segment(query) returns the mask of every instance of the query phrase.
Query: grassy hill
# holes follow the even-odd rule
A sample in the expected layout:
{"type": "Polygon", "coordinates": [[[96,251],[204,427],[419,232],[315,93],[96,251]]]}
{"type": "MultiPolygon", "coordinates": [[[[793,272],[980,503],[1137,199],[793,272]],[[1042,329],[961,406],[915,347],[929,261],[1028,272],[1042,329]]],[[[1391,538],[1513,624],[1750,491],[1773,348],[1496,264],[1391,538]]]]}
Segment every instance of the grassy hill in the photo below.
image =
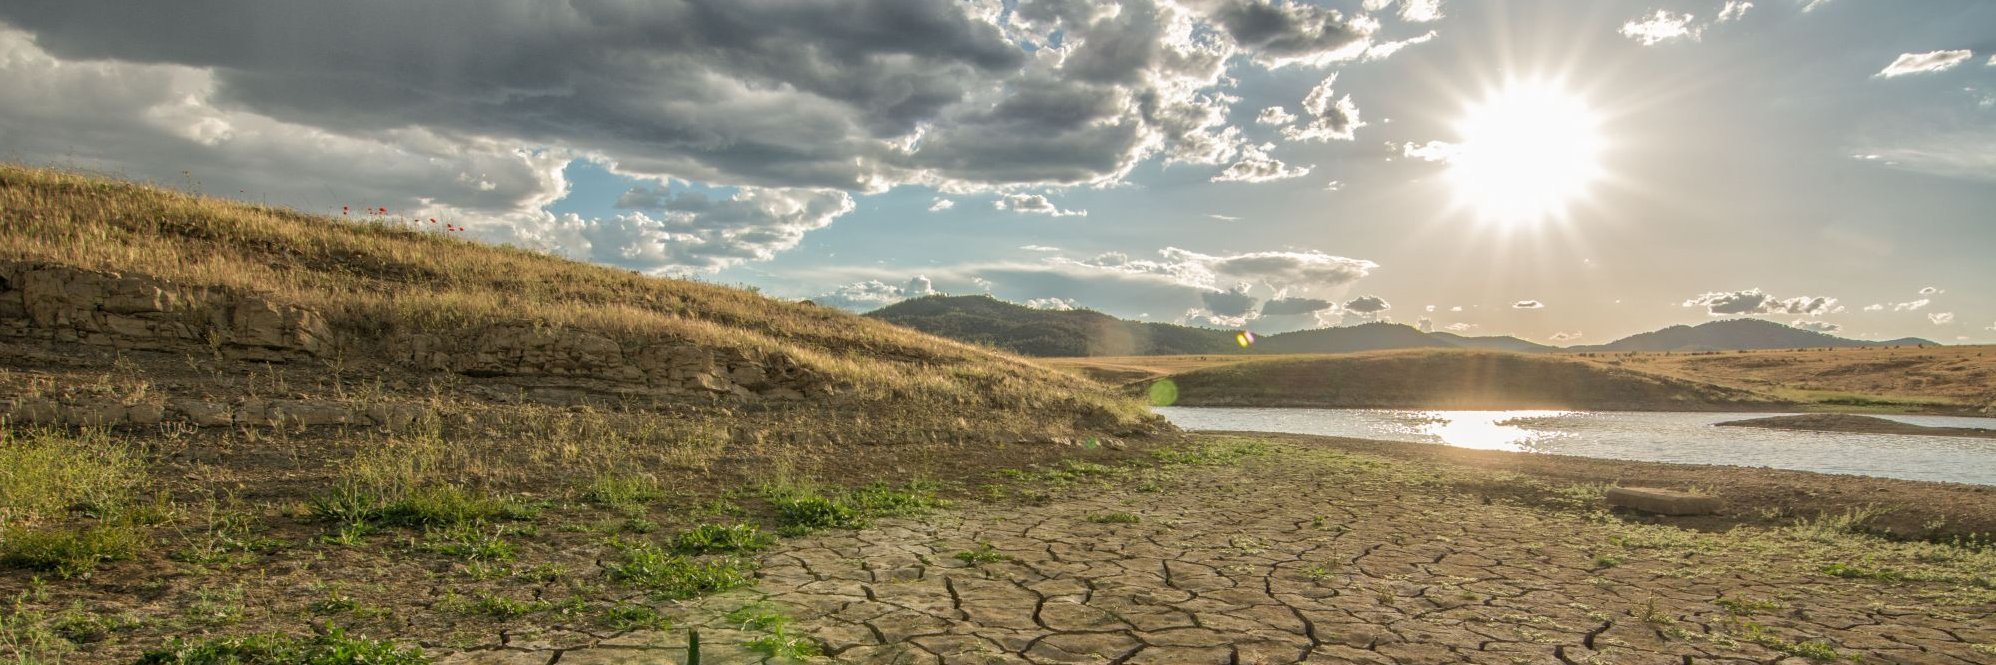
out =
{"type": "Polygon", "coordinates": [[[1693,326],[1677,325],[1655,331],[1633,335],[1607,344],[1569,347],[1565,350],[1580,352],[1643,352],[1831,348],[1938,345],[1932,341],[1916,338],[1906,338],[1876,342],[1850,339],[1756,319],[1742,318],[1708,322],[1693,326]]]}
{"type": "Polygon", "coordinates": [[[1090,310],[1036,310],[984,295],[958,296],[935,295],[901,302],[867,313],[867,317],[947,338],[997,348],[1029,356],[1081,356],[1162,355],[1229,352],[1235,349],[1234,332],[1151,322],[1128,321],[1090,310]]]}
{"type": "MultiPolygon", "coordinates": [[[[753,584],[753,552],[783,533],[847,527],[937,507],[940,479],[979,483],[1000,468],[1116,456],[1169,426],[1105,386],[1004,354],[837,311],[693,281],[664,279],[455,238],[428,223],[380,214],[342,220],[57,171],[0,165],[0,598],[0,652],[30,662],[131,662],[175,636],[195,640],[145,662],[358,662],[295,652],[388,648],[356,635],[467,645],[562,624],[604,634],[667,626],[678,601],[753,584]]],[[[424,663],[407,654],[365,658],[366,662],[424,663]]]]}
{"type": "Polygon", "coordinates": [[[1485,351],[1445,350],[1402,350],[1344,355],[1270,358],[1214,365],[1154,380],[1153,384],[1169,383],[1172,388],[1149,390],[1152,395],[1176,395],[1158,400],[1184,406],[1255,406],[1278,407],[1503,409],[1508,408],[1631,409],[1635,410],[1736,408],[1764,405],[1769,399],[1748,391],[1622,369],[1566,357],[1485,351]]]}

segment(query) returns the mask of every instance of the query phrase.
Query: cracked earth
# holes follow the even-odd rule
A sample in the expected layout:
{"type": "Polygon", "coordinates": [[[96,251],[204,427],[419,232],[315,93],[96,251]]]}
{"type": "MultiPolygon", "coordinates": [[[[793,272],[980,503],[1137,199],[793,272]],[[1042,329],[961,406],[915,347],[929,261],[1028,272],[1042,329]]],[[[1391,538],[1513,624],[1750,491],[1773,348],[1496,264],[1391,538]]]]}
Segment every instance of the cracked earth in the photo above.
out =
{"type": "MultiPolygon", "coordinates": [[[[681,608],[682,626],[703,626],[708,662],[777,662],[739,647],[754,635],[716,617],[754,601],[780,607],[795,620],[788,633],[809,638],[833,662],[868,664],[935,663],[1768,663],[1857,658],[1876,663],[1996,663],[1996,601],[1991,601],[1988,552],[1795,529],[1747,529],[1712,534],[1622,521],[1606,514],[1521,507],[1449,490],[1439,472],[1337,452],[1280,447],[1235,464],[1177,467],[1164,477],[1087,479],[1019,500],[968,502],[941,513],[791,539],[762,557],[757,589],[701,599],[681,608]]],[[[507,665],[683,662],[684,632],[630,634],[568,645],[523,645],[459,655],[444,662],[507,665]]]]}

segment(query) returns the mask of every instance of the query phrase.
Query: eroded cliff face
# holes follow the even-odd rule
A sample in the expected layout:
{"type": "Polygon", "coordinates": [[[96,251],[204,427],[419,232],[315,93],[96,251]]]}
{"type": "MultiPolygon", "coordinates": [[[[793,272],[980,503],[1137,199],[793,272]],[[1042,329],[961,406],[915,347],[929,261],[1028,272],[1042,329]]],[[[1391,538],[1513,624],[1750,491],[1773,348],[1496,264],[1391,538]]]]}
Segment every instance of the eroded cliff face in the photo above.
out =
{"type": "MultiPolygon", "coordinates": [[[[604,399],[702,403],[740,403],[820,397],[837,391],[786,355],[756,356],[738,349],[706,347],[674,339],[621,340],[596,331],[498,322],[448,334],[388,327],[385,336],[343,332],[320,313],[250,293],[178,285],[142,275],[88,270],[52,264],[0,262],[0,343],[65,356],[116,358],[133,351],[183,358],[189,367],[213,374],[244,374],[275,366],[306,374],[332,364],[379,368],[384,377],[449,376],[466,394],[493,399],[575,404],[604,399]]],[[[176,422],[200,426],[289,425],[403,426],[422,413],[419,407],[360,397],[183,394],[171,389],[112,395],[55,385],[0,395],[0,415],[14,422],[77,425],[151,425],[176,422]]]]}

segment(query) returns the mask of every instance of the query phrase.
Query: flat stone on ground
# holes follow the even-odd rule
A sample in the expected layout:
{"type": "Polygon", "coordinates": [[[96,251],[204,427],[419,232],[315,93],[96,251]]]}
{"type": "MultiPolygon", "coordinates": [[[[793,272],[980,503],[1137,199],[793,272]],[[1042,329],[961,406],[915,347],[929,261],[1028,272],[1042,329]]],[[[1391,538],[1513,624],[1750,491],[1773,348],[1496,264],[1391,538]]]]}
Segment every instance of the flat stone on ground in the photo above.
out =
{"type": "Polygon", "coordinates": [[[1610,506],[1626,508],[1648,513],[1675,516],[1712,514],[1717,511],[1720,502],[1716,497],[1660,488],[1616,487],[1606,491],[1606,500],[1610,506]]]}

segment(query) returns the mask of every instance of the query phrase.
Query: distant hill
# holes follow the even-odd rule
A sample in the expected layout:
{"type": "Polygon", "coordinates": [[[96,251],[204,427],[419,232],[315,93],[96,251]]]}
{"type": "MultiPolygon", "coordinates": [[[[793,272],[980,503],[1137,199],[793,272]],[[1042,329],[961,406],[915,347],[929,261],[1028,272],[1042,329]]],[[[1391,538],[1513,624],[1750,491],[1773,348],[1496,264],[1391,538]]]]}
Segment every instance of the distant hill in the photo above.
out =
{"type": "Polygon", "coordinates": [[[1851,348],[1893,346],[1934,345],[1938,343],[1918,338],[1906,338],[1877,342],[1849,339],[1762,320],[1742,318],[1710,322],[1693,326],[1677,325],[1651,332],[1633,335],[1607,344],[1569,347],[1564,350],[1579,352],[1630,352],[1697,351],[1817,348],[1851,348]]]}
{"type": "Polygon", "coordinates": [[[1206,367],[1139,384],[1159,405],[1204,406],[1383,408],[1693,410],[1762,408],[1776,401],[1754,392],[1659,374],[1636,371],[1571,356],[1483,351],[1431,349],[1388,351],[1330,356],[1274,357],[1206,367]]]}
{"type": "Polygon", "coordinates": [[[1028,356],[1080,356],[1205,354],[1237,351],[1233,331],[1199,328],[1162,323],[1128,321],[1090,310],[1040,310],[1002,301],[987,295],[955,296],[937,295],[903,301],[868,313],[867,317],[947,338],[995,347],[1028,356]]]}
{"type": "Polygon", "coordinates": [[[1237,331],[1125,320],[1091,310],[1038,310],[1003,301],[987,295],[961,296],[936,295],[904,301],[875,311],[865,316],[936,335],[999,348],[1023,355],[1045,357],[1224,354],[1324,354],[1406,349],[1460,349],[1523,352],[1671,352],[1761,349],[1838,348],[1937,345],[1927,339],[1907,338],[1877,342],[1849,339],[1756,319],[1721,320],[1692,326],[1678,325],[1602,344],[1559,348],[1508,336],[1466,336],[1443,332],[1428,333],[1404,324],[1378,323],[1295,331],[1263,336],[1249,349],[1240,349],[1233,338],[1237,331]]]}

